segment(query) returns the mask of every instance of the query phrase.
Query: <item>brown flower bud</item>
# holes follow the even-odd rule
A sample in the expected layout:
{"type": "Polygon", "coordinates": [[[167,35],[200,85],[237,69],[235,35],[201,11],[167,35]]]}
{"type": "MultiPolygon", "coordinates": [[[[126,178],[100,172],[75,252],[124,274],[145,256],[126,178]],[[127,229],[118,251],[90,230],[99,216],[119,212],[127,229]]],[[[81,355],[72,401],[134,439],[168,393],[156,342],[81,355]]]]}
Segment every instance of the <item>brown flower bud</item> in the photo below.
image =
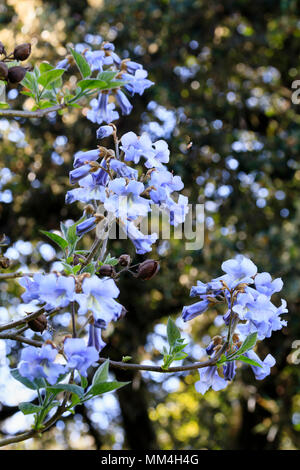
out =
{"type": "Polygon", "coordinates": [[[30,56],[31,50],[31,44],[29,43],[25,43],[18,46],[14,49],[14,58],[15,60],[24,61],[30,56]]]}
{"type": "Polygon", "coordinates": [[[24,67],[20,66],[14,66],[8,69],[8,80],[12,83],[18,83],[22,81],[25,76],[27,70],[24,67]]]}
{"type": "Polygon", "coordinates": [[[7,269],[10,265],[10,259],[4,256],[0,256],[0,267],[4,269],[7,269]]]}
{"type": "Polygon", "coordinates": [[[131,261],[131,259],[130,255],[126,254],[124,254],[120,256],[118,260],[118,264],[123,267],[126,267],[130,265],[131,261]]]}
{"type": "Polygon", "coordinates": [[[31,330],[42,333],[47,327],[47,319],[45,315],[43,314],[40,315],[40,316],[28,322],[28,324],[31,330]]]}
{"type": "Polygon", "coordinates": [[[101,276],[114,277],[115,273],[116,274],[115,270],[113,266],[108,264],[105,264],[101,266],[100,267],[98,271],[98,272],[101,276]]]}
{"type": "Polygon", "coordinates": [[[143,280],[149,280],[155,276],[159,270],[160,267],[159,262],[151,259],[148,259],[140,264],[137,273],[136,277],[143,280]]]}
{"type": "Polygon", "coordinates": [[[0,79],[5,80],[7,79],[8,75],[8,69],[7,65],[3,62],[0,62],[0,79]]]}

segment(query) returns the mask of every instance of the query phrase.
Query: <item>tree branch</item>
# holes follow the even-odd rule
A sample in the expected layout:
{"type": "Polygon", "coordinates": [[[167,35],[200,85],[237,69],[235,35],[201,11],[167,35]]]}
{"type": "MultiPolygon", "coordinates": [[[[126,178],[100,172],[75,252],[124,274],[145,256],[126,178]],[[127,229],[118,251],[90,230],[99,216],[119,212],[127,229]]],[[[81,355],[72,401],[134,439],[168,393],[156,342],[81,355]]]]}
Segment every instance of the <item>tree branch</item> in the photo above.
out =
{"type": "Polygon", "coordinates": [[[33,277],[33,276],[38,273],[26,273],[18,272],[15,272],[11,273],[0,273],[0,281],[8,279],[13,279],[21,277],[33,277]]]}
{"type": "Polygon", "coordinates": [[[4,117],[11,118],[15,117],[32,118],[41,118],[50,113],[55,112],[61,110],[65,107],[66,107],[66,104],[59,104],[61,105],[56,105],[51,107],[34,111],[17,110],[13,109],[0,109],[0,117],[4,117]]]}
{"type": "MultiPolygon", "coordinates": [[[[36,318],[45,312],[44,308],[42,308],[34,312],[19,320],[14,321],[4,325],[0,326],[0,332],[11,329],[16,327],[27,323],[32,320],[36,318]]],[[[61,310],[61,308],[58,308],[48,312],[48,315],[51,315],[61,310]]]]}

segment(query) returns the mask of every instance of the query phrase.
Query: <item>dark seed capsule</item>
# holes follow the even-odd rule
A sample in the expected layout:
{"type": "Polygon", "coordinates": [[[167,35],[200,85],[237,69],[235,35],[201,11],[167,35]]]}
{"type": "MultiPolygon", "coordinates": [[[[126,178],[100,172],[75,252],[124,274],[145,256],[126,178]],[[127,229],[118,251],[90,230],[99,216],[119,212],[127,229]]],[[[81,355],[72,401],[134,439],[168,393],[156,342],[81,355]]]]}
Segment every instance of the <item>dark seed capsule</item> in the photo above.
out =
{"type": "Polygon", "coordinates": [[[7,269],[10,265],[10,259],[4,256],[1,256],[0,259],[0,267],[4,269],[7,269]]]}
{"type": "Polygon", "coordinates": [[[47,327],[47,319],[45,315],[43,314],[40,315],[40,316],[28,322],[28,324],[31,330],[42,333],[47,327]]]}
{"type": "Polygon", "coordinates": [[[102,276],[113,277],[116,273],[114,267],[110,265],[106,264],[104,265],[103,265],[99,268],[98,273],[102,276]]]}
{"type": "Polygon", "coordinates": [[[24,67],[20,66],[14,66],[8,69],[8,80],[12,83],[18,83],[22,81],[27,71],[24,67]]]}
{"type": "Polygon", "coordinates": [[[14,59],[16,60],[23,61],[27,59],[30,55],[31,51],[31,44],[29,43],[25,43],[18,46],[14,49],[14,59]]]}
{"type": "Polygon", "coordinates": [[[5,80],[7,79],[8,75],[8,68],[4,62],[0,62],[0,79],[5,80]]]}
{"type": "Polygon", "coordinates": [[[118,262],[120,266],[125,267],[129,266],[131,262],[131,258],[130,255],[126,254],[124,254],[119,257],[118,262]]]}
{"type": "Polygon", "coordinates": [[[160,266],[158,261],[153,260],[149,259],[141,263],[139,266],[136,277],[143,280],[149,280],[155,276],[159,270],[160,266]]]}

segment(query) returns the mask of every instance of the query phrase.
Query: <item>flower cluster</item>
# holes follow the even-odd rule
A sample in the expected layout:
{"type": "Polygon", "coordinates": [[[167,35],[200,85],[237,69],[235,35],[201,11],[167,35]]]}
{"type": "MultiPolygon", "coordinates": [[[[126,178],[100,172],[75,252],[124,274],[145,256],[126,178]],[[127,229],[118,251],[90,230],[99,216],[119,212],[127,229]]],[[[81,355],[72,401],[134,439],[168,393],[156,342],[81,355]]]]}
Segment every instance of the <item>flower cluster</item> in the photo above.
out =
{"type": "Polygon", "coordinates": [[[87,347],[83,339],[75,338],[67,338],[64,343],[64,354],[66,358],[66,364],[55,362],[59,352],[50,344],[43,345],[40,349],[32,346],[27,347],[22,350],[20,363],[18,368],[20,375],[32,381],[44,378],[49,384],[53,385],[63,376],[76,369],[83,376],[87,376],[87,369],[97,361],[99,356],[96,348],[92,346],[87,347]]]}
{"type": "MultiPolygon", "coordinates": [[[[81,236],[98,225],[105,226],[101,212],[107,211],[110,222],[116,220],[134,244],[138,255],[151,251],[151,245],[157,240],[157,234],[145,235],[138,229],[135,223],[139,217],[144,217],[150,212],[153,205],[157,205],[161,209],[168,213],[170,222],[174,226],[184,222],[188,209],[188,198],[180,194],[176,202],[171,193],[179,191],[184,187],[180,176],[175,176],[167,169],[166,165],[169,161],[170,152],[167,143],[163,140],[159,140],[153,143],[148,134],[144,133],[139,137],[133,132],[128,132],[120,138],[120,152],[116,153],[103,147],[84,152],[77,152],[74,157],[74,168],[70,173],[70,180],[71,184],[79,183],[79,187],[69,191],[66,197],[67,204],[78,200],[84,203],[92,202],[98,205],[93,214],[86,214],[86,219],[77,226],[77,235],[81,236]],[[145,173],[139,174],[138,170],[132,166],[142,161],[145,167],[145,173]]],[[[97,133],[98,137],[107,137],[115,133],[114,125],[100,126],[97,133]]]]}
{"type": "MultiPolygon", "coordinates": [[[[228,347],[225,351],[225,356],[230,355],[237,351],[243,340],[253,333],[261,340],[270,337],[273,331],[279,330],[288,323],[281,319],[281,315],[287,312],[285,300],[281,299],[281,305],[277,308],[271,301],[272,294],[280,292],[284,284],[280,278],[273,280],[268,272],[258,273],[256,265],[249,259],[239,254],[235,259],[226,260],[221,267],[225,274],[207,283],[198,281],[196,286],[192,287],[190,295],[199,297],[200,301],[183,308],[182,316],[185,322],[203,313],[210,307],[222,302],[226,304],[227,310],[223,318],[224,322],[231,330],[228,347]]],[[[211,387],[216,391],[226,387],[227,383],[234,378],[236,366],[235,361],[225,362],[221,376],[216,365],[207,367],[200,370],[200,381],[196,383],[196,388],[201,394],[211,387]]],[[[249,349],[243,354],[253,363],[252,368],[257,380],[261,380],[270,374],[271,367],[275,364],[275,359],[269,354],[262,362],[253,350],[249,349]]],[[[222,340],[216,336],[206,349],[207,354],[213,358],[221,348],[222,340]]]]}
{"type": "Polygon", "coordinates": [[[54,273],[48,274],[35,274],[33,278],[25,277],[18,282],[26,289],[21,298],[27,303],[33,300],[47,311],[58,308],[65,308],[72,302],[78,303],[78,313],[83,315],[90,313],[94,316],[89,328],[89,344],[95,346],[99,352],[105,345],[101,338],[101,330],[106,327],[109,322],[118,320],[124,311],[124,307],[115,300],[119,294],[119,290],[113,279],[105,278],[101,278],[87,274],[75,276],[65,276],[54,273]]]}
{"type": "MultiPolygon", "coordinates": [[[[97,71],[97,79],[101,80],[101,74],[104,72],[110,72],[112,76],[115,80],[119,80],[120,83],[129,95],[137,94],[142,95],[146,89],[154,84],[147,78],[148,74],[143,68],[142,65],[129,59],[122,60],[115,51],[114,45],[109,42],[103,41],[98,50],[85,49],[84,56],[90,67],[92,72],[97,71]]],[[[97,98],[93,99],[90,103],[91,107],[87,113],[87,118],[93,122],[100,124],[113,122],[119,118],[119,114],[116,108],[115,103],[119,104],[122,114],[127,115],[132,111],[132,105],[124,92],[118,87],[111,90],[104,90],[99,93],[97,98]]],[[[67,58],[60,61],[55,68],[62,69],[68,69],[72,61],[67,58]]]]}

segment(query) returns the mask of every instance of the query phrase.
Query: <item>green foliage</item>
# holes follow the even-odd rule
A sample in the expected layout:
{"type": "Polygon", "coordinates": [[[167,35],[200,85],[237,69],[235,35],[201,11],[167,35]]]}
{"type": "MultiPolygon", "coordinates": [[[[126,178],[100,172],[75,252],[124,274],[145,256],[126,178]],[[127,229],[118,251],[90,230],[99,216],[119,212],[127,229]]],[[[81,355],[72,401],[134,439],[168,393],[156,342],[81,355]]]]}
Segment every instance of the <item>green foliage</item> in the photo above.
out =
{"type": "Polygon", "coordinates": [[[188,343],[184,343],[184,339],[180,337],[181,335],[180,331],[173,320],[169,317],[167,324],[167,337],[169,345],[169,351],[164,346],[163,355],[164,355],[162,369],[168,370],[173,361],[176,361],[184,359],[189,355],[182,350],[187,346],[188,343]]]}

